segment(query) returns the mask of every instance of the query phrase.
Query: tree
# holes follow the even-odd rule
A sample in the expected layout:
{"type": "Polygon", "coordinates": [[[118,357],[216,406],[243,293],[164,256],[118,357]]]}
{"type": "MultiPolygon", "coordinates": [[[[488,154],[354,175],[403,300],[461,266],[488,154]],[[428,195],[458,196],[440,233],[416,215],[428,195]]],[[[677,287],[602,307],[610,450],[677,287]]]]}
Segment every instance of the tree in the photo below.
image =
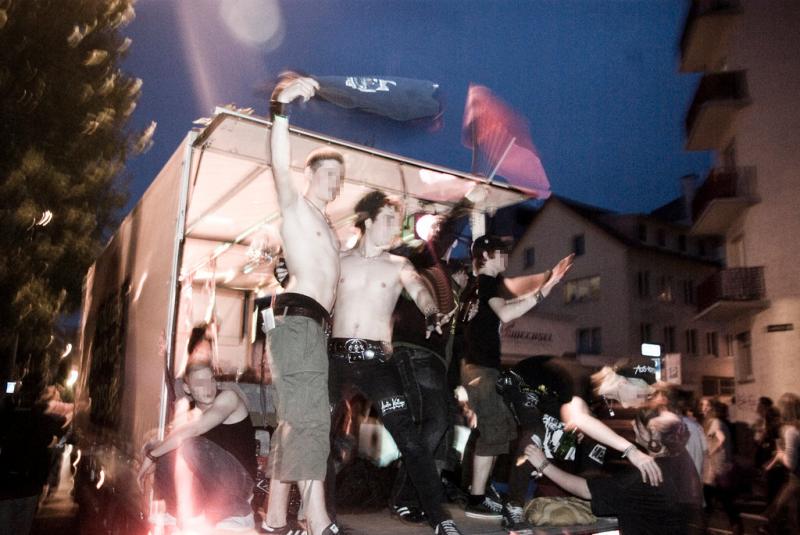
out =
{"type": "Polygon", "coordinates": [[[74,311],[80,304],[83,275],[98,253],[126,199],[125,158],[146,147],[152,131],[145,134],[130,132],[126,126],[141,91],[141,81],[122,72],[118,66],[132,42],[119,31],[134,17],[133,0],[0,0],[0,191],[0,354],[7,359],[16,354],[19,360],[42,358],[58,314],[74,311]]]}

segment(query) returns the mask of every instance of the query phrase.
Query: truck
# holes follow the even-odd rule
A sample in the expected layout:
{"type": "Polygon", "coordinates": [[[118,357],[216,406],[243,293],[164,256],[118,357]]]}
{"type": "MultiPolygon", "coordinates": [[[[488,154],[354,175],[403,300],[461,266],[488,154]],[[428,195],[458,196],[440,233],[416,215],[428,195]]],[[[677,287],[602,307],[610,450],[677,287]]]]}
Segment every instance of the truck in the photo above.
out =
{"type": "MultiPolygon", "coordinates": [[[[75,491],[85,532],[145,534],[153,496],[140,490],[136,481],[143,446],[150,437],[165,435],[175,398],[174,383],[185,365],[187,339],[192,326],[203,319],[215,318],[218,368],[245,393],[256,429],[275,421],[270,388],[264,374],[250,372],[263,368],[263,342],[259,342],[259,301],[280,291],[275,268],[280,255],[279,210],[271,172],[268,137],[271,124],[267,119],[227,108],[218,108],[211,119],[189,131],[134,208],[124,219],[85,276],[78,345],[79,377],[76,387],[75,446],[75,491]]],[[[475,211],[490,212],[531,198],[529,192],[509,184],[415,160],[294,127],[290,129],[293,176],[302,192],[305,156],[312,150],[326,145],[343,153],[346,172],[339,197],[327,209],[343,247],[353,244],[358,232],[352,224],[354,204],[367,192],[378,189],[402,199],[410,218],[422,213],[440,213],[454,205],[476,184],[484,184],[488,194],[475,211]]]]}

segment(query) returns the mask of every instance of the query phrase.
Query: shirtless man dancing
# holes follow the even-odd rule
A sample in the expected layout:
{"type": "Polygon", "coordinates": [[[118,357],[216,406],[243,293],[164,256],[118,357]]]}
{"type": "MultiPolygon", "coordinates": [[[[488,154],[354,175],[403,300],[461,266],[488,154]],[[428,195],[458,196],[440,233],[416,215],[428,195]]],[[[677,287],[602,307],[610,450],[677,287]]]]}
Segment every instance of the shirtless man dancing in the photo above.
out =
{"type": "Polygon", "coordinates": [[[443,492],[432,454],[424,444],[410,412],[398,368],[391,362],[392,312],[403,288],[425,315],[428,333],[437,328],[441,318],[433,298],[409,261],[405,258],[387,253],[392,241],[398,233],[400,220],[399,206],[380,192],[367,193],[356,205],[357,225],[362,232],[361,240],[355,248],[343,254],[334,317],[333,336],[329,341],[331,401],[336,405],[360,391],[379,412],[385,426],[398,446],[422,507],[437,535],[462,535],[442,506],[443,492]]]}
{"type": "Polygon", "coordinates": [[[300,489],[310,533],[314,535],[334,535],[341,530],[330,519],[325,507],[324,486],[329,450],[330,415],[328,392],[328,363],[326,345],[326,330],[330,325],[330,314],[336,295],[336,285],[339,278],[339,242],[324,212],[327,205],[338,195],[344,171],[343,155],[331,150],[321,149],[308,154],[305,170],[308,186],[304,194],[298,191],[291,173],[287,105],[297,99],[308,100],[315,95],[318,83],[309,77],[283,80],[274,91],[270,109],[273,121],[270,140],[272,172],[282,217],[281,234],[286,263],[292,275],[286,292],[277,296],[273,307],[275,326],[267,336],[278,420],[278,425],[272,438],[269,458],[271,483],[268,511],[262,527],[266,532],[283,535],[290,532],[286,517],[290,484],[296,481],[300,489]]]}

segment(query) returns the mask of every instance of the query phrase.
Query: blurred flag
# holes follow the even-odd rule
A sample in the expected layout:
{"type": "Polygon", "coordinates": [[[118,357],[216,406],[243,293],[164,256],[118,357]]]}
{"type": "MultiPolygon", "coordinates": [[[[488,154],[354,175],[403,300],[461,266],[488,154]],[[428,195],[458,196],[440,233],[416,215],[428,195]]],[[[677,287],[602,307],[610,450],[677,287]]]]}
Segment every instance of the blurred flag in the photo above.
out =
{"type": "Polygon", "coordinates": [[[313,76],[321,85],[316,95],[339,106],[350,109],[356,109],[390,118],[399,121],[407,121],[426,118],[433,118],[441,114],[441,105],[436,95],[439,85],[430,81],[387,76],[313,76]]]}
{"type": "Polygon", "coordinates": [[[462,131],[462,143],[467,147],[473,149],[473,173],[492,178],[496,174],[506,178],[510,184],[528,191],[537,198],[544,199],[550,196],[550,184],[537,152],[532,142],[528,121],[521,115],[492,93],[487,87],[471,84],[468,92],[464,115],[462,131]]]}

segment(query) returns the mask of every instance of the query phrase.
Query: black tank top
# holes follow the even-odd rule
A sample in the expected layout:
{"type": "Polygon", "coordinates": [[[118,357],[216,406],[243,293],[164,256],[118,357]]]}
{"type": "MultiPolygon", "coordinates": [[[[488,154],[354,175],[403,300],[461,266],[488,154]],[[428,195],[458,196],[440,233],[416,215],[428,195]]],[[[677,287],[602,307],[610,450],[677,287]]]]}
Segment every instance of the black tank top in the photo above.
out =
{"type": "Polygon", "coordinates": [[[245,418],[238,422],[231,424],[224,424],[219,425],[202,435],[204,437],[213,442],[232,454],[241,464],[252,477],[255,478],[257,466],[256,459],[256,449],[255,432],[250,419],[249,414],[245,418]]]}

